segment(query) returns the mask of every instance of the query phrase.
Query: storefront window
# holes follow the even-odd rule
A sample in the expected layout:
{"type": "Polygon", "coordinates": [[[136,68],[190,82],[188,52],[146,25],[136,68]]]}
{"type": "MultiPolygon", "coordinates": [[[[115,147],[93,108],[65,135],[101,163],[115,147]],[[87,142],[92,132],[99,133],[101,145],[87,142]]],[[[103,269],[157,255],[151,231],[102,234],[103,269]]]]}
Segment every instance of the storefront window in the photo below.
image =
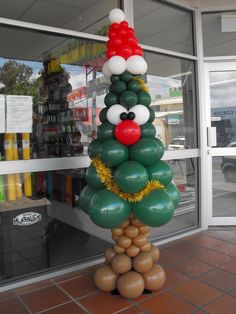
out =
{"type": "Polygon", "coordinates": [[[204,56],[207,57],[214,56],[218,56],[235,55],[236,37],[235,28],[236,12],[211,12],[202,14],[203,41],[204,52],[204,56]]]}
{"type": "Polygon", "coordinates": [[[55,157],[66,157],[86,155],[89,142],[94,138],[99,121],[98,116],[104,104],[103,99],[108,89],[109,84],[101,72],[104,61],[105,44],[90,40],[70,39],[61,37],[35,33],[28,31],[16,30],[7,32],[3,37],[3,43],[16,42],[16,47],[12,51],[12,44],[8,49],[4,44],[0,49],[0,109],[6,112],[6,120],[1,114],[0,144],[1,154],[5,160],[48,158],[55,157]],[[27,138],[30,151],[28,156],[24,157],[24,134],[28,134],[27,138]],[[4,151],[4,142],[7,149],[11,149],[15,145],[18,151],[16,156],[11,156],[4,151]],[[25,46],[18,50],[17,45],[18,38],[24,38],[25,46]],[[37,38],[38,42],[37,47],[41,46],[38,54],[32,43],[37,38]]]}
{"type": "Polygon", "coordinates": [[[193,43],[193,34],[192,13],[189,11],[175,7],[161,1],[147,0],[144,1],[140,0],[134,0],[134,23],[137,37],[140,43],[160,48],[188,54],[194,54],[193,43]]]}
{"type": "Polygon", "coordinates": [[[183,59],[179,59],[152,53],[146,53],[145,56],[148,63],[148,71],[146,79],[152,99],[151,107],[155,113],[155,117],[154,124],[156,128],[156,136],[160,138],[164,144],[167,150],[173,150],[197,148],[196,107],[194,72],[194,62],[183,59]]]}
{"type": "Polygon", "coordinates": [[[101,1],[91,0],[84,1],[82,0],[77,0],[35,1],[31,0],[17,1],[9,0],[11,1],[0,1],[0,17],[9,18],[34,23],[50,26],[90,33],[105,36],[109,25],[107,16],[108,16],[110,10],[116,7],[119,7],[119,0],[99,0],[101,1]]]}

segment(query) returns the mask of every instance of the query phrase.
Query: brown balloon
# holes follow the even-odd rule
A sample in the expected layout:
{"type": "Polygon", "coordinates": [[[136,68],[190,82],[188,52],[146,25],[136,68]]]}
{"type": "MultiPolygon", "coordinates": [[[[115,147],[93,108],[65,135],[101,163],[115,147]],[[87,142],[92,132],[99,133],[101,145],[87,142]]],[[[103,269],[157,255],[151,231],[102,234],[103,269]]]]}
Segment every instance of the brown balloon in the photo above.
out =
{"type": "Polygon", "coordinates": [[[145,235],[143,234],[139,234],[138,236],[132,239],[133,240],[133,244],[139,247],[140,247],[146,244],[148,241],[145,235]]]}
{"type": "Polygon", "coordinates": [[[112,269],[109,265],[107,265],[97,269],[97,270],[94,277],[95,284],[100,290],[105,292],[109,292],[116,289],[118,276],[112,269]]]}
{"type": "Polygon", "coordinates": [[[139,231],[138,227],[137,227],[133,225],[130,225],[126,228],[125,228],[124,232],[127,237],[132,238],[136,237],[139,233],[139,231]]]}
{"type": "Polygon", "coordinates": [[[121,247],[116,244],[113,246],[113,250],[117,253],[124,253],[125,251],[125,249],[121,247]]]}
{"type": "Polygon", "coordinates": [[[122,229],[127,227],[130,223],[130,221],[128,219],[124,221],[124,222],[118,227],[122,229]]]}
{"type": "Polygon", "coordinates": [[[113,228],[112,230],[111,228],[112,235],[116,236],[120,236],[123,235],[123,229],[119,228],[113,228]]]}
{"type": "Polygon", "coordinates": [[[140,251],[145,252],[150,252],[151,250],[151,243],[149,242],[140,247],[140,251]]]}
{"type": "Polygon", "coordinates": [[[141,253],[137,255],[137,256],[133,258],[133,266],[134,270],[135,270],[140,273],[148,272],[152,267],[153,265],[153,258],[151,254],[152,253],[145,252],[141,252],[141,253]]]}
{"type": "Polygon", "coordinates": [[[162,267],[156,264],[154,264],[152,268],[147,272],[143,273],[143,276],[145,284],[145,289],[153,291],[161,288],[165,282],[166,276],[164,271],[162,267]]]}
{"type": "Polygon", "coordinates": [[[159,260],[160,256],[160,253],[159,248],[153,245],[151,245],[151,248],[150,253],[151,253],[153,257],[153,261],[155,262],[159,260]]]}
{"type": "Polygon", "coordinates": [[[132,271],[129,272],[120,276],[117,282],[117,288],[120,294],[121,295],[125,298],[131,299],[139,297],[143,292],[144,290],[144,281],[142,275],[139,274],[139,273],[132,271]]]}
{"type": "Polygon", "coordinates": [[[139,232],[143,234],[148,233],[150,231],[150,227],[145,225],[143,227],[142,225],[139,229],[139,232]]]}
{"type": "Polygon", "coordinates": [[[120,236],[117,242],[118,245],[123,248],[128,248],[132,243],[132,242],[131,238],[128,237],[124,235],[123,235],[121,236],[120,236]]]}
{"type": "Polygon", "coordinates": [[[132,267],[132,261],[130,257],[125,254],[121,253],[122,254],[118,254],[112,259],[111,264],[112,268],[116,273],[121,274],[128,272],[132,267]]]}
{"type": "Polygon", "coordinates": [[[119,236],[116,236],[112,235],[113,242],[114,240],[116,242],[119,238],[119,236]]]}
{"type": "Polygon", "coordinates": [[[144,224],[139,220],[135,218],[136,219],[132,219],[131,222],[131,224],[136,226],[139,227],[144,226],[144,224]]]}
{"type": "Polygon", "coordinates": [[[137,246],[133,245],[130,246],[130,247],[126,249],[126,254],[131,257],[134,257],[139,254],[140,250],[137,246]]]}
{"type": "Polygon", "coordinates": [[[150,232],[148,232],[142,235],[145,235],[146,238],[149,238],[150,234],[150,232]]]}
{"type": "Polygon", "coordinates": [[[110,247],[106,249],[105,254],[105,259],[107,263],[110,263],[112,259],[116,254],[116,251],[115,253],[112,247],[110,247]]]}

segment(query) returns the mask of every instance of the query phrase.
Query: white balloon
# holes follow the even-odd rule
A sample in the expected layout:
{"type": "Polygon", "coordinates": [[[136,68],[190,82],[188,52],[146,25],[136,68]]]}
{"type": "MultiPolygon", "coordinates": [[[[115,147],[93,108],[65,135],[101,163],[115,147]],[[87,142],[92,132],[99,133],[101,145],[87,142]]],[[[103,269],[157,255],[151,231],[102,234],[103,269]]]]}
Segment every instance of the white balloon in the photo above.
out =
{"type": "Polygon", "coordinates": [[[109,68],[108,63],[109,62],[105,62],[102,69],[102,72],[104,75],[105,76],[109,78],[110,78],[110,77],[112,74],[109,68]]]}
{"type": "Polygon", "coordinates": [[[126,67],[129,72],[133,74],[144,74],[147,70],[147,64],[143,57],[142,56],[134,55],[127,59],[127,63],[126,67]]]}
{"type": "Polygon", "coordinates": [[[130,108],[129,112],[133,112],[135,115],[135,117],[133,121],[137,123],[138,125],[142,125],[148,122],[149,118],[150,118],[150,114],[149,110],[146,106],[139,104],[131,108],[130,108]]]}
{"type": "Polygon", "coordinates": [[[125,16],[123,11],[121,9],[115,8],[116,9],[112,9],[109,14],[109,19],[111,23],[119,23],[125,20],[125,16]]]}
{"type": "Polygon", "coordinates": [[[109,69],[112,74],[120,75],[121,74],[126,70],[126,61],[123,57],[119,56],[114,56],[110,58],[108,62],[109,69]]]}
{"type": "Polygon", "coordinates": [[[115,104],[110,107],[107,112],[107,119],[111,124],[115,125],[119,124],[122,120],[120,118],[120,114],[123,113],[128,113],[128,110],[124,107],[118,104],[115,104]]]}

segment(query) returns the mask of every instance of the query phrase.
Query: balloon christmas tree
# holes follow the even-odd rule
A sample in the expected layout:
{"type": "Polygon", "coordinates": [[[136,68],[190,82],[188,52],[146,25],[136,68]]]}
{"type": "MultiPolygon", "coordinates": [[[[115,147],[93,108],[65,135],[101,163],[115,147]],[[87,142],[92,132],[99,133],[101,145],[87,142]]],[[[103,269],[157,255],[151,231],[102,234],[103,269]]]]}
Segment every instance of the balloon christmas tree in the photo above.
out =
{"type": "Polygon", "coordinates": [[[172,217],[175,209],[179,202],[179,191],[172,182],[172,171],[168,164],[161,160],[164,153],[163,143],[155,135],[155,128],[152,124],[155,118],[154,111],[150,108],[151,98],[147,88],[141,76],[145,74],[147,69],[147,64],[142,56],[143,52],[134,34],[134,29],[130,27],[124,19],[124,13],[119,9],[113,9],[109,15],[111,23],[109,30],[109,39],[107,43],[107,61],[103,67],[103,74],[110,78],[111,83],[109,91],[104,100],[106,107],[100,113],[99,117],[102,123],[98,128],[97,137],[89,146],[88,151],[92,162],[86,174],[88,184],[81,193],[80,200],[80,206],[90,217],[93,222],[102,228],[111,228],[112,237],[116,244],[106,250],[105,255],[106,264],[97,270],[95,276],[95,283],[101,291],[112,291],[117,289],[120,294],[127,298],[135,298],[142,294],[145,289],[152,291],[161,287],[165,281],[165,271],[156,263],[159,258],[159,250],[148,241],[150,226],[157,227],[166,224],[172,217]]]}

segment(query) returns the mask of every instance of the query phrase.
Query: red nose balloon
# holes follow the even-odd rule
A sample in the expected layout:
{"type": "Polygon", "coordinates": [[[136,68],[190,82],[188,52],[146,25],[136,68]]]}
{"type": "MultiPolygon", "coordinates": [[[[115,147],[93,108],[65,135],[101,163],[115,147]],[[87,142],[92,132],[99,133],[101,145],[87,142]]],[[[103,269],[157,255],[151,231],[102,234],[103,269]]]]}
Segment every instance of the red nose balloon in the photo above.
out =
{"type": "Polygon", "coordinates": [[[115,129],[115,136],[117,140],[121,143],[125,145],[132,145],[134,144],[140,139],[141,135],[141,130],[139,125],[135,122],[131,120],[124,120],[117,125],[115,129]]]}

